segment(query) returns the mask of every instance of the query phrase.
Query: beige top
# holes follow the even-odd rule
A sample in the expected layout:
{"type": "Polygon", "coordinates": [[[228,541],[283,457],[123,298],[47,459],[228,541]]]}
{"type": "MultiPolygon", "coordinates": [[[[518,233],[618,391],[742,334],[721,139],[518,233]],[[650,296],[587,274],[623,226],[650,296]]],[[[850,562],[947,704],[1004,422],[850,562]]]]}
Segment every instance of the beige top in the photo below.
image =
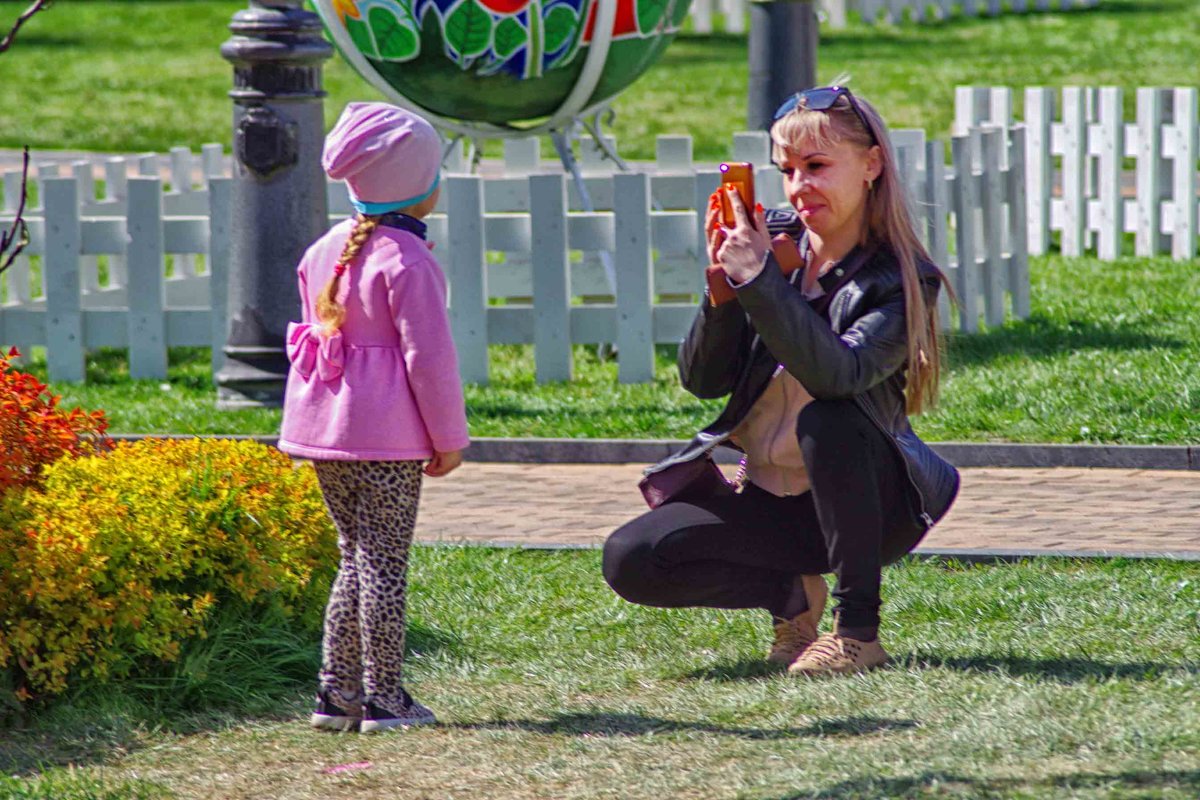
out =
{"type": "Polygon", "coordinates": [[[813,398],[799,382],[780,365],[763,393],[753,406],[747,416],[732,432],[731,439],[746,452],[745,478],[763,489],[778,496],[798,495],[809,490],[810,485],[796,434],[796,422],[798,414],[813,398]]]}
{"type": "MultiPolygon", "coordinates": [[[[745,479],[776,496],[790,496],[802,494],[811,488],[796,434],[796,422],[799,413],[813,398],[803,385],[780,364],[763,393],[754,404],[746,417],[731,433],[731,439],[745,451],[745,479]]],[[[810,269],[796,271],[793,276],[804,274],[802,286],[806,298],[811,300],[821,296],[823,292],[810,269]]],[[[833,261],[821,268],[822,274],[834,265],[833,261]]]]}

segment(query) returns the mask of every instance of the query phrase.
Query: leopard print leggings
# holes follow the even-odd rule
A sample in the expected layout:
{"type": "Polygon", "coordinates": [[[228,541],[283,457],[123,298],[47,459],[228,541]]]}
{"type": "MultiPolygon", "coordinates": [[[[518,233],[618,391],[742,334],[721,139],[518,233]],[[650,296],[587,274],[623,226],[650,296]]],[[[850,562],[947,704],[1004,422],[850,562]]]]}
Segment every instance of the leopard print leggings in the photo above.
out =
{"type": "Polygon", "coordinates": [[[423,472],[421,461],[315,461],[314,465],[323,497],[337,529],[341,559],[325,613],[320,688],[340,691],[348,698],[362,694],[365,700],[396,713],[403,709],[402,670],[405,647],[405,614],[408,553],[413,536],[423,472]]]}

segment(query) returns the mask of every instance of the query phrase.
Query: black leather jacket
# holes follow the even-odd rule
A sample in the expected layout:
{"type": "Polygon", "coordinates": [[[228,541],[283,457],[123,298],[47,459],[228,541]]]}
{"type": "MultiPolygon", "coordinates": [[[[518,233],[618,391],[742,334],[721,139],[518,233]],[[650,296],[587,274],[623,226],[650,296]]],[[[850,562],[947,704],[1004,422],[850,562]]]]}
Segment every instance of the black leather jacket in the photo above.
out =
{"type": "MultiPolygon", "coordinates": [[[[856,250],[842,260],[842,265],[865,257],[860,269],[834,293],[820,314],[784,276],[770,252],[760,275],[736,289],[738,301],[712,307],[706,299],[679,351],[678,359],[682,385],[699,398],[731,396],[717,420],[697,434],[684,448],[646,471],[653,472],[701,456],[726,441],[765,389],[778,363],[783,365],[816,399],[852,399],[895,446],[908,471],[912,512],[927,530],[947,512],[959,488],[959,473],[915,435],[908,420],[904,396],[907,350],[905,307],[899,262],[887,248],[867,253],[856,250]]],[[[920,269],[928,303],[935,304],[940,285],[939,273],[932,264],[922,263],[920,269]]],[[[835,268],[819,279],[826,294],[843,280],[835,268]]]]}

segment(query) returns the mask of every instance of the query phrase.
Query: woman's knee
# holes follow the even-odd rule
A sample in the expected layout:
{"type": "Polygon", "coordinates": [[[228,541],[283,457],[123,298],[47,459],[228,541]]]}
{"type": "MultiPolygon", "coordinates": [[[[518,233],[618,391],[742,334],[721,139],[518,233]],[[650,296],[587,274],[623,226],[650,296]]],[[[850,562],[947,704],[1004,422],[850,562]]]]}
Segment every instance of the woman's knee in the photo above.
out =
{"type": "Polygon", "coordinates": [[[602,556],[602,573],[609,586],[621,597],[631,602],[644,603],[649,599],[647,591],[662,579],[656,573],[652,539],[639,518],[626,524],[610,535],[603,545],[602,556]]]}

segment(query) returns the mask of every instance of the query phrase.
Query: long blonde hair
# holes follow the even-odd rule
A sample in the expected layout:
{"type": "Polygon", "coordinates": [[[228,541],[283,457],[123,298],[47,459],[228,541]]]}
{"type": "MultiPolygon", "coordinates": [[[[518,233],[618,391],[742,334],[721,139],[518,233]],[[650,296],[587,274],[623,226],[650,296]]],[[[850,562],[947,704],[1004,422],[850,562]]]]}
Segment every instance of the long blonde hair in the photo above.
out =
{"type": "Polygon", "coordinates": [[[335,266],[334,273],[317,298],[316,313],[318,320],[322,324],[325,335],[331,335],[339,330],[344,322],[347,310],[337,299],[341,278],[366,244],[377,227],[380,219],[376,216],[357,214],[354,225],[335,266]]]}
{"type": "MultiPolygon", "coordinates": [[[[926,302],[918,267],[920,261],[932,263],[928,252],[919,240],[907,203],[886,126],[874,108],[862,98],[841,96],[829,110],[819,111],[798,107],[775,122],[771,129],[774,158],[779,161],[801,141],[811,141],[819,147],[843,141],[868,149],[878,143],[881,153],[881,173],[868,190],[865,224],[860,245],[886,246],[895,254],[900,266],[906,309],[907,351],[906,409],[911,415],[936,405],[940,378],[942,346],[936,307],[926,302]],[[861,120],[850,102],[856,103],[863,116],[861,120]]],[[[938,270],[939,279],[953,301],[954,295],[943,273],[938,270]]]]}

